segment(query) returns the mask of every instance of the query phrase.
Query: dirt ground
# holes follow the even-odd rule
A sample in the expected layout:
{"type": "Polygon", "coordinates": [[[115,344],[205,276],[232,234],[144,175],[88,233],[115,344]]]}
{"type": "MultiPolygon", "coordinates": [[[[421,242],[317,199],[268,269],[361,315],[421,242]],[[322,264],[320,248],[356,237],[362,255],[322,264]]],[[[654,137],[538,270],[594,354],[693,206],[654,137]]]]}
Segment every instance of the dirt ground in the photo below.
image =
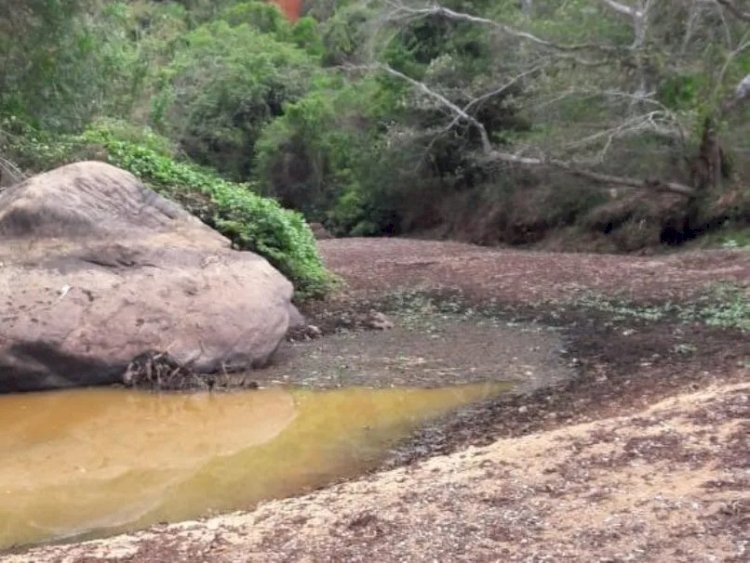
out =
{"type": "Polygon", "coordinates": [[[564,359],[565,343],[556,330],[530,323],[509,323],[494,319],[477,318],[473,315],[443,314],[427,311],[408,314],[392,312],[387,317],[393,325],[391,329],[374,331],[351,329],[334,331],[322,338],[285,343],[278,352],[273,365],[253,375],[260,384],[279,383],[319,388],[362,386],[371,387],[436,387],[499,380],[514,382],[530,389],[572,377],[571,369],[564,359]]]}
{"type": "Polygon", "coordinates": [[[498,377],[524,382],[517,394],[468,408],[424,429],[392,455],[380,471],[297,498],[268,502],[254,511],[153,528],[143,532],[74,545],[49,546],[6,557],[7,561],[476,561],[750,561],[750,337],[745,333],[674,319],[612,318],[611,314],[575,306],[579,297],[593,292],[606,298],[625,298],[634,305],[691,301],[718,281],[749,287],[750,253],[719,251],[695,252],[654,257],[535,253],[481,248],[462,244],[394,239],[346,239],[320,242],[324,259],[347,284],[330,300],[307,307],[308,318],[322,328],[324,338],[287,345],[275,367],[257,376],[263,382],[282,381],[314,386],[415,384],[428,386],[498,377]],[[355,318],[373,309],[384,312],[395,326],[384,332],[361,332],[355,318]]]}
{"type": "Polygon", "coordinates": [[[481,302],[496,301],[529,305],[542,304],[546,301],[576,296],[583,292],[595,291],[604,295],[624,297],[641,302],[687,298],[699,291],[708,283],[727,281],[746,283],[750,280],[750,257],[746,251],[719,250],[644,257],[625,255],[535,252],[507,249],[501,250],[453,242],[411,240],[407,239],[363,239],[351,238],[322,241],[320,245],[327,265],[346,280],[352,293],[358,296],[378,294],[399,288],[461,289],[465,295],[481,302]]]}

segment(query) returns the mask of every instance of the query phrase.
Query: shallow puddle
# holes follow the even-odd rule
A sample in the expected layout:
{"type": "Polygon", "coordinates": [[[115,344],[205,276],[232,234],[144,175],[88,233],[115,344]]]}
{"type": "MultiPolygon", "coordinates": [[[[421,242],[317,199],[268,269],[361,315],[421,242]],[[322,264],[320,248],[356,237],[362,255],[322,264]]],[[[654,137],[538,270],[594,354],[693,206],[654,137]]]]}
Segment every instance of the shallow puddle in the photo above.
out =
{"type": "Polygon", "coordinates": [[[352,477],[375,466],[391,448],[421,424],[459,407],[506,391],[510,385],[495,383],[436,389],[353,389],[322,391],[277,388],[229,394],[162,395],[113,389],[81,390],[49,393],[0,396],[0,548],[79,536],[100,535],[139,528],[161,521],[179,521],[222,511],[251,508],[257,501],[297,494],[343,478],[352,477]]]}

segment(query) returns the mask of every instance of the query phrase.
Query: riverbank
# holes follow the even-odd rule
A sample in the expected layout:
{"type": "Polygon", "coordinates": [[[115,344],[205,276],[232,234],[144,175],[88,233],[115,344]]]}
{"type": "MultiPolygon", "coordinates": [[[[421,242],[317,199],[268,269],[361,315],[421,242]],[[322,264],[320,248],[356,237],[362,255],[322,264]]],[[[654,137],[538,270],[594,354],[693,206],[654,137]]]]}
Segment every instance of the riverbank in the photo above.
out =
{"type": "Polygon", "coordinates": [[[526,560],[530,557],[555,560],[740,561],[746,556],[750,493],[746,470],[750,460],[750,372],[750,339],[740,330],[750,274],[750,253],[710,252],[654,257],[564,255],[483,249],[460,244],[398,240],[324,240],[320,247],[328,265],[347,282],[346,290],[326,302],[309,307],[307,313],[327,337],[293,345],[285,361],[257,377],[283,381],[284,372],[330,374],[330,368],[340,366],[335,381],[312,377],[307,385],[398,384],[403,380],[429,387],[431,374],[439,382],[481,376],[494,362],[499,370],[538,373],[535,383],[508,398],[480,403],[423,429],[388,460],[381,471],[301,497],[267,502],[254,511],[215,517],[82,544],[47,547],[7,557],[7,561],[339,561],[526,560]],[[341,319],[374,308],[385,313],[395,326],[390,332],[361,334],[341,319]],[[522,330],[533,339],[517,346],[511,343],[522,330]],[[502,343],[471,351],[472,341],[502,343]]]}

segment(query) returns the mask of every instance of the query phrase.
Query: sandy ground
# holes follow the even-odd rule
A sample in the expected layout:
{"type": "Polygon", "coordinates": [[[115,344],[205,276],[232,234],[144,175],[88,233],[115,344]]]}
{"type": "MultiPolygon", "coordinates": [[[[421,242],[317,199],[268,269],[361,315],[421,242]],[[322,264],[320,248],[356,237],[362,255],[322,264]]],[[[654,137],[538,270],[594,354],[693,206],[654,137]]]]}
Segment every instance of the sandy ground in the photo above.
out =
{"type": "MultiPolygon", "coordinates": [[[[424,430],[394,463],[395,467],[301,497],[270,502],[250,512],[152,528],[143,532],[79,544],[43,547],[2,559],[14,563],[44,561],[539,561],[750,561],[750,339],[747,334],[672,322],[613,321],[584,311],[553,314],[554,303],[590,291],[643,303],[690,299],[714,282],[750,283],[750,253],[708,252],[644,258],[634,257],[535,253],[484,249],[455,243],[352,239],[325,241],[320,247],[329,266],[349,283],[334,299],[309,309],[314,320],[335,325],[341,311],[364,303],[367,308],[394,289],[451,290],[475,308],[490,303],[542,311],[541,325],[556,318],[556,331],[537,344],[519,341],[518,348],[539,346],[536,366],[564,365],[570,376],[500,401],[481,405],[424,430]],[[549,357],[549,350],[562,348],[556,358],[549,357]]],[[[397,343],[411,343],[410,357],[433,359],[443,350],[409,335],[409,324],[403,320],[390,335],[378,336],[370,357],[356,347],[371,341],[344,333],[307,344],[297,359],[326,373],[330,354],[338,352],[332,361],[360,356],[373,374],[390,363],[397,343]]],[[[466,354],[459,351],[432,365],[436,372],[448,373],[463,362],[478,369],[487,366],[479,351],[466,354]]],[[[442,328],[464,349],[488,336],[461,329],[461,320],[450,318],[442,328]]],[[[493,325],[497,339],[514,325],[493,325]]],[[[415,372],[429,385],[429,369],[415,372]]],[[[423,325],[410,328],[429,337],[423,325]]]]}

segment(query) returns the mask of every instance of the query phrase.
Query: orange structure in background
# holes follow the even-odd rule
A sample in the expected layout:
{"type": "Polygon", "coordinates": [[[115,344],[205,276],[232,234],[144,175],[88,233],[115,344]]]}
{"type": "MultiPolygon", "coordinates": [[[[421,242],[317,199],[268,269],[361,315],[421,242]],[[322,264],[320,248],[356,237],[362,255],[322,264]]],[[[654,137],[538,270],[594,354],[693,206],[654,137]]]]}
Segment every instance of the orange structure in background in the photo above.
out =
{"type": "Polygon", "coordinates": [[[302,0],[273,0],[279,7],[284,13],[290,21],[294,22],[300,18],[302,7],[302,0]]]}

